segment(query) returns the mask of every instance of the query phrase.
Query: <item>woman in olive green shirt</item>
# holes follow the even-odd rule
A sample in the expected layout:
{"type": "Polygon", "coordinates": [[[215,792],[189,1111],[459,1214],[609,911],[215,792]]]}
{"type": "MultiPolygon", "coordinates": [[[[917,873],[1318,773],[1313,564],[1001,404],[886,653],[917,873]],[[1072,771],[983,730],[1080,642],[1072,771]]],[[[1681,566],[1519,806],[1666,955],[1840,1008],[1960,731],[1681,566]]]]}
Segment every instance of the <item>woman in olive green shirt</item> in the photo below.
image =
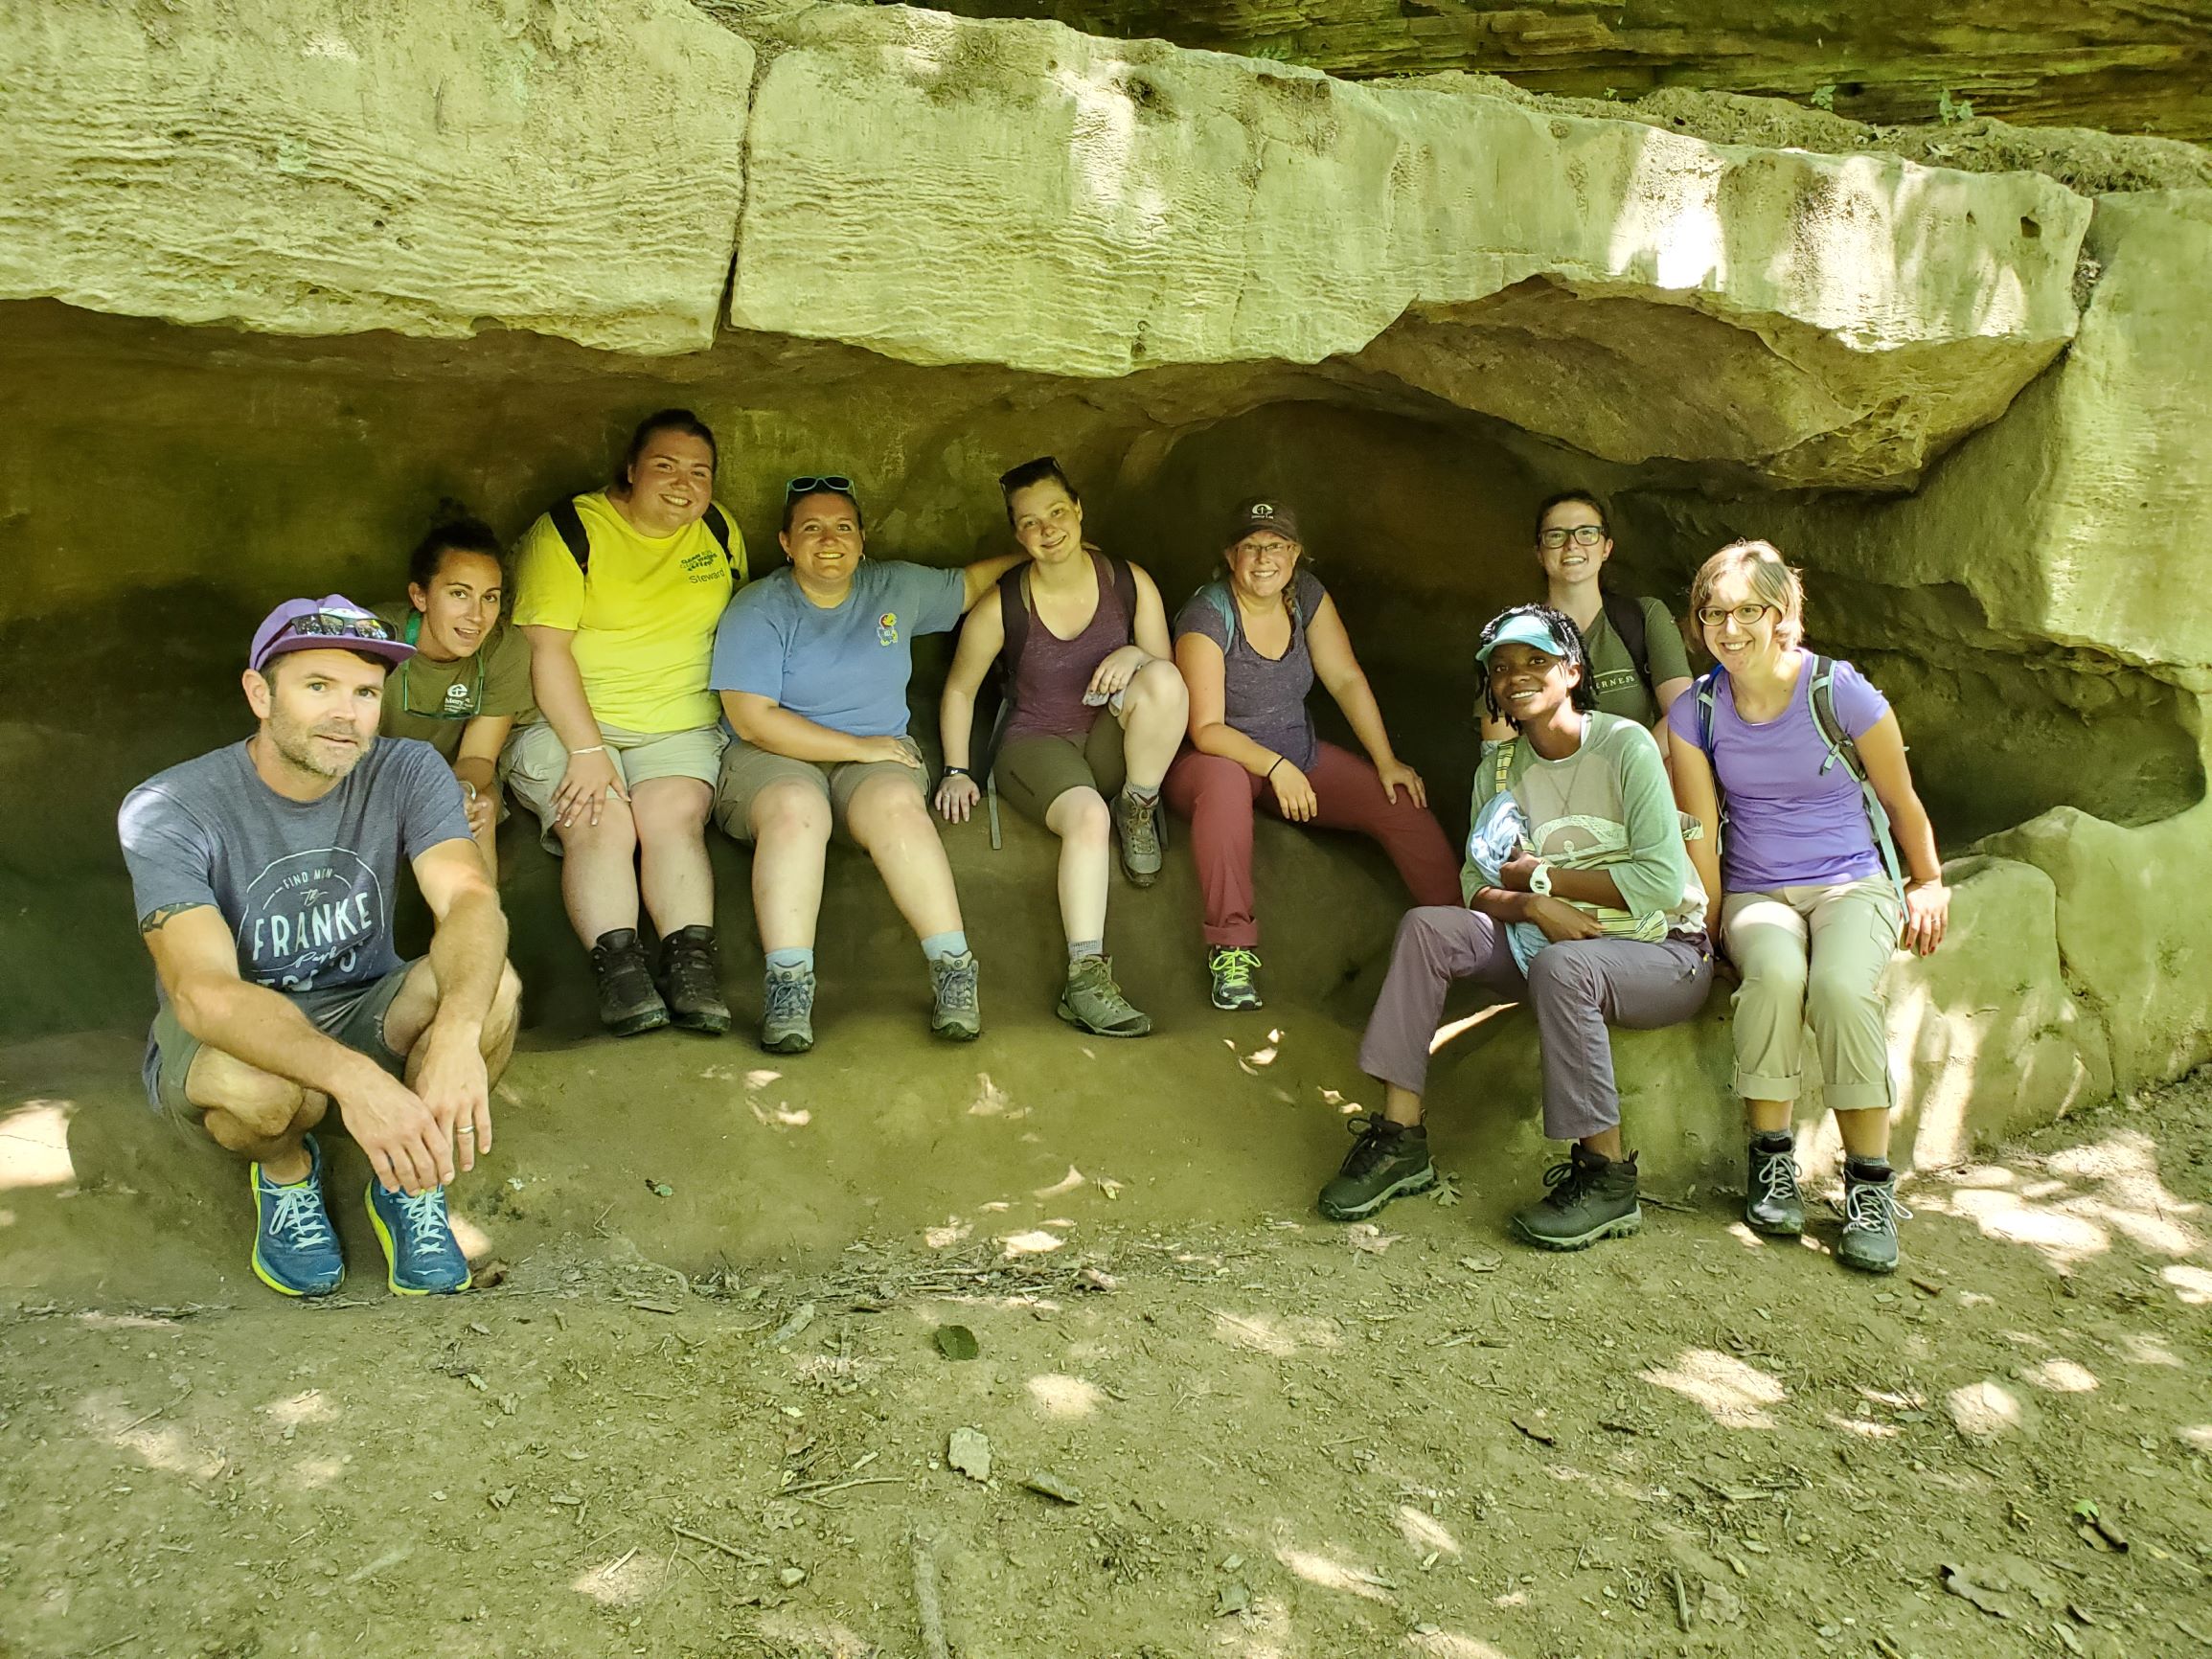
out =
{"type": "Polygon", "coordinates": [[[438,524],[410,556],[407,602],[379,607],[377,613],[418,648],[416,656],[391,673],[385,688],[379,729],[382,736],[428,741],[450,765],[463,788],[470,827],[487,865],[496,878],[497,761],[512,726],[533,709],[528,644],[503,621],[505,580],[499,541],[488,526],[471,517],[438,524]]]}
{"type": "MultiPolygon", "coordinates": [[[[1546,580],[1546,603],[1571,618],[1584,637],[1598,709],[1653,729],[1692,681],[1686,650],[1676,621],[1661,601],[1649,597],[1608,599],[1600,585],[1600,576],[1614,550],[1605,509],[1595,495],[1575,489],[1549,497],[1538,510],[1535,552],[1546,580]],[[1612,612],[1642,618],[1642,661],[1613,625],[1612,612]]],[[[1513,730],[1484,713],[1482,735],[1486,742],[1510,738],[1513,730]]]]}

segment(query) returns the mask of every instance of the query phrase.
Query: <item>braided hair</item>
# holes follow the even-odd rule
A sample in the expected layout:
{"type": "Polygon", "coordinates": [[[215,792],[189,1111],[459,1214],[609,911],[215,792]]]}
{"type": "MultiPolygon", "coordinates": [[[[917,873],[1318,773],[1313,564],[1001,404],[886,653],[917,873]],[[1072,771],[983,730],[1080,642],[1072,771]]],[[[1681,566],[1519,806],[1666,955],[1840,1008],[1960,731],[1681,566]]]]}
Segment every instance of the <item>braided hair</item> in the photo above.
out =
{"type": "Polygon", "coordinates": [[[1579,626],[1565,613],[1541,603],[1526,603],[1507,608],[1484,626],[1477,645],[1477,671],[1481,677],[1483,700],[1492,717],[1518,730],[1518,723],[1497,702],[1487,667],[1480,661],[1480,653],[1492,646],[1503,626],[1514,618],[1527,616],[1540,623],[1564,648],[1564,658],[1581,671],[1570,691],[1571,707],[1588,714],[1597,708],[1597,695],[1585,644],[1579,626]]]}

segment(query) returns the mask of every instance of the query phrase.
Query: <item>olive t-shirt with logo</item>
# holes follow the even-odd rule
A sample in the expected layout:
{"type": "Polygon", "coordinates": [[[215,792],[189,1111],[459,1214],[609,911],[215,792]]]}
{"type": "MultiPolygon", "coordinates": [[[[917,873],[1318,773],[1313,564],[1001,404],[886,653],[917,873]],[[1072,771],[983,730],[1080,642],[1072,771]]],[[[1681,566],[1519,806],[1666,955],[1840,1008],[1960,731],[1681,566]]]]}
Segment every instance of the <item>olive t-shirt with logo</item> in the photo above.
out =
{"type": "MultiPolygon", "coordinates": [[[[386,681],[379,728],[382,737],[414,739],[430,743],[449,764],[456,758],[468,721],[478,716],[511,718],[525,724],[534,712],[528,642],[502,618],[472,655],[444,663],[421,653],[392,671],[386,681]]],[[[375,609],[402,639],[414,607],[403,602],[375,609]]]]}
{"type": "Polygon", "coordinates": [[[1603,609],[1584,632],[1599,709],[1650,727],[1658,719],[1660,713],[1655,694],[1656,688],[1671,680],[1691,678],[1686,649],[1675,620],[1661,601],[1648,596],[1629,601],[1640,608],[1645,618],[1651,686],[1647,688],[1629,650],[1603,609]]]}
{"type": "Polygon", "coordinates": [[[519,543],[515,574],[518,596],[513,620],[517,627],[542,625],[573,632],[572,648],[594,716],[603,724],[640,734],[662,734],[712,726],[719,716],[719,704],[707,686],[718,621],[746,568],[743,541],[732,524],[732,546],[727,557],[703,518],[671,536],[650,538],[635,530],[603,491],[577,496],[573,501],[591,546],[588,582],[548,514],[534,522],[519,543]]]}
{"type": "Polygon", "coordinates": [[[850,589],[838,606],[819,607],[807,598],[787,567],[750,585],[732,600],[716,637],[710,681],[714,691],[761,694],[815,723],[853,737],[903,736],[910,720],[906,693],[912,667],[911,643],[917,635],[948,631],[961,622],[966,599],[964,571],[866,558],[855,573],[850,589]]]}

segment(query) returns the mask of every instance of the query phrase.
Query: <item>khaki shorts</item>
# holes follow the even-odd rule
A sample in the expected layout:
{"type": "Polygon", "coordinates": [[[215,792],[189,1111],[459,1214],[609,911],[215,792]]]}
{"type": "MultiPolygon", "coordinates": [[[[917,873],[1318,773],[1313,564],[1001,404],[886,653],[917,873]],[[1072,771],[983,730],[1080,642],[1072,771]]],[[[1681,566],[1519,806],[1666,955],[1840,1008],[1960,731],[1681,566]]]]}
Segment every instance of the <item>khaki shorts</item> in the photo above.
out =
{"type": "MultiPolygon", "coordinates": [[[[392,1050],[384,1039],[385,1015],[417,963],[407,963],[373,983],[283,994],[323,1034],[369,1057],[397,1079],[403,1077],[406,1057],[392,1050]]],[[[196,1124],[202,1109],[191,1102],[186,1088],[191,1068],[204,1045],[182,1027],[170,1005],[164,1001],[153,1022],[146,1063],[146,1079],[152,1106],[188,1124],[196,1124]]]]}
{"type": "MultiPolygon", "coordinates": [[[[717,782],[726,735],[718,724],[663,734],[646,734],[602,725],[601,734],[610,761],[627,789],[662,777],[689,777],[714,787],[717,782]]],[[[552,800],[569,762],[566,747],[549,721],[539,721],[512,734],[498,762],[501,782],[541,821],[541,844],[557,855],[561,850],[553,820],[552,800]]]]}
{"type": "Polygon", "coordinates": [[[1070,789],[1091,787],[1110,802],[1126,782],[1123,729],[1111,712],[1101,709],[1085,739],[1040,734],[1019,736],[1005,740],[994,763],[996,789],[1012,807],[1041,825],[1052,804],[1070,789]]]}
{"type": "Polygon", "coordinates": [[[750,819],[753,804],[762,791],[779,782],[797,781],[815,790],[832,807],[833,832],[850,841],[849,813],[854,795],[872,776],[886,775],[901,777],[926,800],[924,772],[898,761],[817,762],[778,755],[733,737],[722,757],[714,812],[715,821],[735,840],[750,844],[754,837],[750,819]]]}

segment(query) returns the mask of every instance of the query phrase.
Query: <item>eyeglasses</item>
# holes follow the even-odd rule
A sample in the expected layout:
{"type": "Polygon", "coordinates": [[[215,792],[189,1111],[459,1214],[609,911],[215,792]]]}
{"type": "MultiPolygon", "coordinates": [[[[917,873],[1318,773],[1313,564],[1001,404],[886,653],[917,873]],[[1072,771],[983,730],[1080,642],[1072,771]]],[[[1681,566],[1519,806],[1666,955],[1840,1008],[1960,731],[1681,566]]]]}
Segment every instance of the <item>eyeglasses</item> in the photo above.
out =
{"type": "Polygon", "coordinates": [[[421,717],[438,719],[466,719],[475,717],[481,711],[485,682],[484,651],[480,648],[474,655],[473,685],[464,705],[451,701],[451,692],[459,686],[458,680],[450,682],[438,706],[417,710],[412,707],[411,691],[413,661],[401,666],[398,672],[400,685],[402,713],[421,717]]]}
{"type": "Polygon", "coordinates": [[[850,478],[840,475],[797,476],[787,481],[786,489],[786,503],[809,494],[825,491],[854,496],[855,486],[850,478]]]}
{"type": "Polygon", "coordinates": [[[1549,528],[1542,531],[1539,537],[1541,545],[1549,549],[1557,549],[1564,546],[1569,539],[1582,546],[1595,546],[1606,538],[1607,533],[1602,526],[1585,525],[1571,528],[1549,528]]]}
{"type": "Polygon", "coordinates": [[[318,611],[295,618],[286,623],[278,638],[300,635],[361,640],[393,641],[396,637],[389,625],[375,616],[318,611]]]}
{"type": "Polygon", "coordinates": [[[1778,607],[1765,602],[1746,602],[1728,608],[1710,606],[1701,607],[1695,613],[1696,619],[1702,627],[1717,628],[1731,617],[1741,628],[1748,629],[1756,625],[1768,610],[1778,611],[1778,607]]]}

